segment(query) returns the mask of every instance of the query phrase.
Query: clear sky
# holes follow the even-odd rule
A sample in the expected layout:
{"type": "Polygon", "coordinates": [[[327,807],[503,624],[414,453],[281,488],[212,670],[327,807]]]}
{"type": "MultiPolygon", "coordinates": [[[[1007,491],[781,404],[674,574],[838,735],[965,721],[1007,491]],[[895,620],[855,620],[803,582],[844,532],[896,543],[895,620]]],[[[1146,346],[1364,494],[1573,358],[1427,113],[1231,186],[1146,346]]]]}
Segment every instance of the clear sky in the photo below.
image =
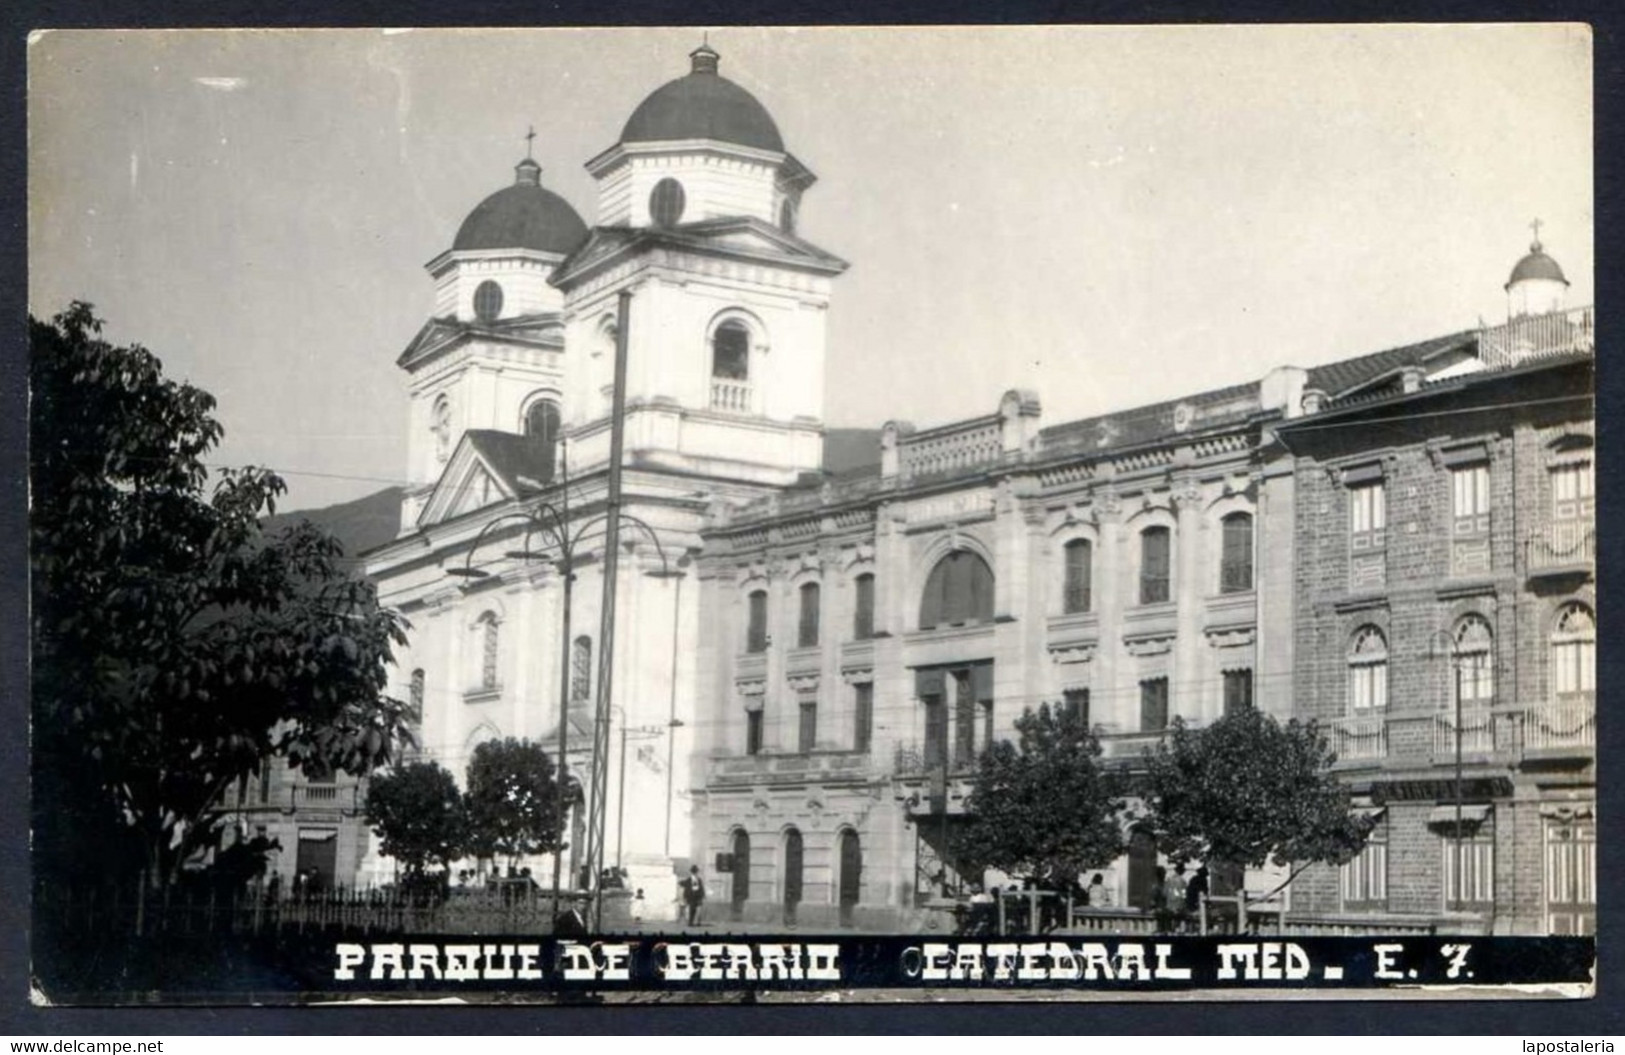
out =
{"type": "MultiPolygon", "coordinates": [[[[1540,218],[1542,241],[1569,275],[1571,306],[1593,301],[1592,40],[1583,26],[1453,26],[711,30],[723,74],[749,89],[773,114],[789,148],[821,178],[803,202],[798,231],[853,264],[836,285],[829,332],[827,424],[852,427],[905,418],[922,426],[993,411],[1005,388],[1037,389],[1048,424],[1256,378],[1277,364],[1313,365],[1505,318],[1503,284],[1540,218]]],[[[700,30],[58,32],[29,47],[30,308],[50,316],[72,299],[93,301],[115,340],[145,343],[170,371],[214,392],[227,433],[219,463],[274,465],[290,480],[289,507],[319,506],[405,481],[407,396],[395,358],[429,316],[432,286],[421,265],[445,249],[466,213],[509,181],[532,124],[544,180],[593,223],[596,190],[582,163],[614,143],[633,108],[662,83],[685,73],[700,30]]]]}

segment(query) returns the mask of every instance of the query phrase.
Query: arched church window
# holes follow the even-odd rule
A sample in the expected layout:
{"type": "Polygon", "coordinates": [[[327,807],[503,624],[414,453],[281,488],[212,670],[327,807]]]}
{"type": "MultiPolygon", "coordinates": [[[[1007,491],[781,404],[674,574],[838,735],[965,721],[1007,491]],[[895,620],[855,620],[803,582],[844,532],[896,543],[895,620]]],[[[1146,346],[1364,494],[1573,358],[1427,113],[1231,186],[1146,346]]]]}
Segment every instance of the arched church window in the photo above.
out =
{"type": "Polygon", "coordinates": [[[435,400],[432,408],[430,429],[435,438],[435,451],[438,459],[443,462],[449,457],[451,433],[451,411],[449,397],[442,395],[435,400]]]}
{"type": "Polygon", "coordinates": [[[537,456],[543,482],[551,482],[555,471],[556,453],[561,423],[560,409],[557,403],[545,399],[536,402],[527,410],[524,425],[524,432],[537,456]]]}
{"type": "Polygon", "coordinates": [[[653,221],[657,226],[668,227],[676,225],[682,217],[686,203],[686,196],[681,183],[673,178],[667,177],[662,179],[654,186],[650,199],[650,211],[653,221]]]}
{"type": "Polygon", "coordinates": [[[484,280],[476,287],[473,299],[474,312],[478,320],[487,323],[495,321],[500,317],[504,301],[504,296],[500,284],[493,280],[484,280]]]}
{"type": "Polygon", "coordinates": [[[482,614],[477,622],[477,632],[479,640],[480,660],[478,687],[484,690],[494,690],[499,687],[498,672],[500,629],[498,617],[494,612],[488,611],[482,614]]]}
{"type": "Polygon", "coordinates": [[[794,200],[786,197],[781,204],[779,212],[779,225],[785,233],[794,234],[796,230],[797,212],[794,200]]]}
{"type": "Polygon", "coordinates": [[[743,381],[748,380],[750,332],[744,323],[730,319],[718,326],[712,338],[713,363],[712,376],[718,379],[743,381]]]}
{"type": "Polygon", "coordinates": [[[948,625],[988,622],[993,618],[994,596],[994,578],[992,570],[980,556],[966,549],[949,554],[938,561],[929,576],[922,596],[919,625],[922,630],[948,625]]]}

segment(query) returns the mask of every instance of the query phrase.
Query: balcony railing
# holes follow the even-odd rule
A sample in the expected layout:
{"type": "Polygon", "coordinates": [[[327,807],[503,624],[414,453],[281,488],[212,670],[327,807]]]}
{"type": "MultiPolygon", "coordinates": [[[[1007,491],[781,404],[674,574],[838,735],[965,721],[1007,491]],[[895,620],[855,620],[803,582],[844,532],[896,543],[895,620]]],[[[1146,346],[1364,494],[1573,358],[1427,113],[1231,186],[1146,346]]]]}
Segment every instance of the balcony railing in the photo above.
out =
{"type": "Polygon", "coordinates": [[[1595,566],[1595,534],[1593,522],[1589,519],[1554,521],[1547,524],[1526,541],[1526,562],[1529,573],[1595,566]]]}
{"type": "MultiPolygon", "coordinates": [[[[893,775],[897,777],[923,777],[942,767],[945,759],[943,751],[934,747],[928,749],[916,743],[896,745],[893,756],[893,775]]],[[[947,772],[951,775],[965,775],[974,774],[978,764],[975,758],[961,756],[957,758],[950,750],[946,756],[947,772]]]]}
{"type": "Polygon", "coordinates": [[[1479,332],[1479,358],[1488,366],[1495,369],[1518,365],[1542,357],[1595,352],[1595,330],[1593,307],[1584,307],[1540,315],[1518,317],[1500,325],[1482,327],[1479,332]]]}
{"type": "Polygon", "coordinates": [[[1529,707],[1523,712],[1524,748],[1530,750],[1594,749],[1596,740],[1596,720],[1594,699],[1575,699],[1529,707]]]}
{"type": "Polygon", "coordinates": [[[710,405],[712,409],[733,413],[747,414],[753,412],[752,385],[747,381],[719,378],[712,378],[710,405]]]}
{"type": "Polygon", "coordinates": [[[918,433],[899,442],[899,466],[904,476],[917,476],[966,471],[986,465],[996,464],[1002,457],[1002,435],[1000,419],[994,417],[976,419],[918,433]]]}
{"type": "Polygon", "coordinates": [[[1350,717],[1335,720],[1331,726],[1333,746],[1340,761],[1386,758],[1388,751],[1388,740],[1385,714],[1350,717]]]}
{"type": "MultiPolygon", "coordinates": [[[[1495,747],[1493,716],[1486,707],[1464,707],[1461,716],[1460,750],[1464,754],[1484,754],[1492,752],[1495,747]]],[[[1453,757],[1457,749],[1455,713],[1443,713],[1435,717],[1433,737],[1433,754],[1436,759],[1453,757]]]]}

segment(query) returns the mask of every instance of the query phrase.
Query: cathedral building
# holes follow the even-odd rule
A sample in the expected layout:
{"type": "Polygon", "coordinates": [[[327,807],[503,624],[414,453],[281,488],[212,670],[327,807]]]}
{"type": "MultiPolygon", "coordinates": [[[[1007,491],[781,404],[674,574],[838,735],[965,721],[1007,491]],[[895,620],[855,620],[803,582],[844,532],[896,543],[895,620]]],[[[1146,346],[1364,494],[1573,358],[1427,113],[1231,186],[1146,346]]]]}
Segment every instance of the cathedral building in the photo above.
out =
{"type": "MultiPolygon", "coordinates": [[[[696,708],[694,663],[701,617],[693,560],[708,510],[789,484],[821,464],[825,317],[833,280],[847,265],[795,234],[795,217],[816,177],[788,151],[773,118],[748,92],[719,74],[719,54],[704,45],[691,55],[692,71],[654,91],[631,115],[615,143],[587,164],[600,189],[595,227],[542,184],[540,166],[528,157],[517,164],[515,182],[475,206],[446,250],[426,265],[435,288],[432,316],[398,359],[410,391],[409,478],[434,481],[404,495],[400,537],[368,555],[367,572],[378,583],[381,599],[411,620],[410,643],[399,654],[396,693],[420,706],[422,752],[461,777],[477,744],[492,738],[529,737],[566,762],[570,780],[587,785],[596,711],[613,375],[618,327],[626,328],[625,455],[615,613],[604,866],[622,866],[654,907],[675,905],[675,870],[686,864],[691,842],[688,797],[696,708]]],[[[566,876],[575,877],[586,845],[583,808],[571,822],[566,876]]],[[[391,865],[373,858],[365,877],[384,879],[391,865]]],[[[532,874],[547,876],[552,862],[537,860],[532,874]]]]}

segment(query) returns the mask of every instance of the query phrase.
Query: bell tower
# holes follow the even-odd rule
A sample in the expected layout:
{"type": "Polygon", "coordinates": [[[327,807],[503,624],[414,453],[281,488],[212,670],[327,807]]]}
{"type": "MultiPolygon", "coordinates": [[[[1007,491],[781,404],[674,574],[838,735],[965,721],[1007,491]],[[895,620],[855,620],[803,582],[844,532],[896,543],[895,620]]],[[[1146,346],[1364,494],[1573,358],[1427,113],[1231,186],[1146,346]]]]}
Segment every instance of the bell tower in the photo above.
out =
{"type": "Polygon", "coordinates": [[[705,44],[691,53],[691,72],[658,88],[635,109],[616,144],[586,164],[598,185],[600,223],[551,279],[562,292],[568,363],[566,425],[571,434],[571,472],[584,472],[607,461],[617,294],[631,291],[626,402],[626,451],[640,463],[757,483],[784,484],[821,467],[826,318],[833,281],[848,265],[797,235],[795,224],[804,192],[816,181],[814,175],[788,152],[772,115],[748,91],[719,74],[719,53],[705,44]]]}

